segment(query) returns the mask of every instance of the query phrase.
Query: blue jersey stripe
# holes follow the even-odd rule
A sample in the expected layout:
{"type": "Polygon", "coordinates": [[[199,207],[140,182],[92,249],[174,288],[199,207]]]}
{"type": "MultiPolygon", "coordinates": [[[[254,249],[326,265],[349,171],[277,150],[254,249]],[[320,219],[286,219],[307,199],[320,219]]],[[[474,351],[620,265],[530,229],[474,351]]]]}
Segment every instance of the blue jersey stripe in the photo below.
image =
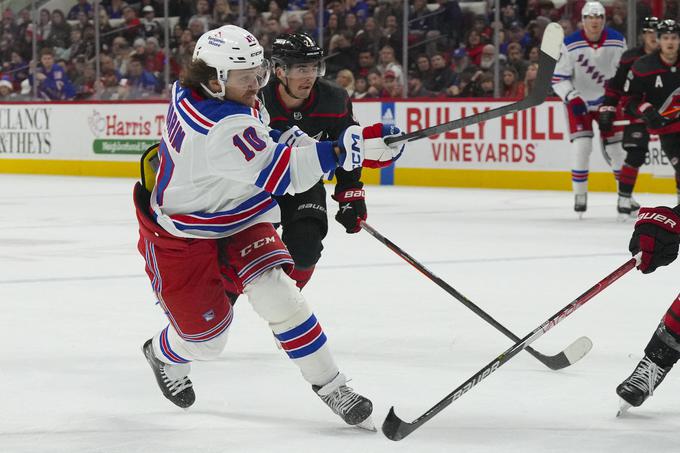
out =
{"type": "MultiPolygon", "coordinates": [[[[269,165],[262,170],[255,183],[255,185],[261,188],[264,188],[276,164],[279,160],[279,158],[286,148],[286,145],[282,144],[278,144],[274,152],[273,158],[269,165]]],[[[289,168],[285,171],[288,172],[289,168]]]]}
{"type": "Polygon", "coordinates": [[[227,225],[188,225],[174,221],[172,222],[178,230],[185,231],[191,230],[206,231],[221,233],[229,232],[252,221],[252,220],[268,211],[277,205],[273,199],[271,202],[266,205],[260,210],[249,217],[239,222],[227,225]]]}

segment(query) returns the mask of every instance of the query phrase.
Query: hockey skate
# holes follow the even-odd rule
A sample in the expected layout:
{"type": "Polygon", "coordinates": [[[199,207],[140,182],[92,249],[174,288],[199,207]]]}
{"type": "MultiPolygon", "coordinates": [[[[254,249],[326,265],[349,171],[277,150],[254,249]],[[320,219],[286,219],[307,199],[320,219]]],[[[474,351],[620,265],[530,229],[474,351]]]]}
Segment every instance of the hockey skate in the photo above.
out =
{"type": "Polygon", "coordinates": [[[348,424],[372,431],[377,431],[371,417],[372,409],[372,402],[346,385],[348,379],[341,373],[340,373],[330,382],[323,386],[312,385],[313,390],[328,407],[348,424]]]}
{"type": "Polygon", "coordinates": [[[621,416],[631,407],[638,407],[650,396],[652,396],[654,391],[663,380],[671,367],[662,367],[653,362],[647,355],[640,361],[631,375],[616,387],[616,392],[622,400],[620,406],[617,416],[621,416]]]}
{"type": "Polygon", "coordinates": [[[166,398],[179,407],[185,409],[191,406],[195,400],[195,395],[191,381],[186,374],[175,377],[174,374],[182,374],[177,372],[181,366],[186,369],[187,365],[169,365],[162,362],[155,357],[152,345],[152,340],[150,339],[143,344],[142,350],[155,375],[159,387],[166,398]]]}
{"type": "Polygon", "coordinates": [[[636,212],[640,210],[641,205],[631,196],[631,211],[633,214],[638,213],[636,212]]]}
{"type": "MultiPolygon", "coordinates": [[[[619,215],[618,220],[620,221],[624,221],[632,216],[634,216],[636,211],[633,207],[633,201],[631,197],[628,197],[619,195],[617,202],[617,211],[619,215]]],[[[639,211],[639,204],[637,209],[639,211]]]]}
{"type": "Polygon", "coordinates": [[[575,194],[574,203],[574,210],[578,215],[580,220],[587,209],[587,193],[585,194],[575,194]]]}

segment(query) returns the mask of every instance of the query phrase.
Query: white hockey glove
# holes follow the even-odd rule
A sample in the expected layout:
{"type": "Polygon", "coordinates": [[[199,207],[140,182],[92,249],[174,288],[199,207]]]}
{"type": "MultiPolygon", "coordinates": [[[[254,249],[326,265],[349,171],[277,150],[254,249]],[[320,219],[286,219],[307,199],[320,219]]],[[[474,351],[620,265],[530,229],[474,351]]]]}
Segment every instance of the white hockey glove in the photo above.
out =
{"type": "Polygon", "coordinates": [[[404,143],[389,146],[384,142],[384,138],[404,134],[395,126],[390,126],[377,123],[369,127],[350,126],[341,133],[338,140],[338,145],[343,152],[339,159],[339,166],[348,171],[361,167],[378,168],[389,166],[401,156],[405,147],[404,143]]]}
{"type": "Polygon", "coordinates": [[[317,141],[310,137],[297,126],[293,126],[293,127],[281,133],[281,135],[277,141],[278,143],[293,147],[297,147],[313,145],[317,143],[317,141]]]}

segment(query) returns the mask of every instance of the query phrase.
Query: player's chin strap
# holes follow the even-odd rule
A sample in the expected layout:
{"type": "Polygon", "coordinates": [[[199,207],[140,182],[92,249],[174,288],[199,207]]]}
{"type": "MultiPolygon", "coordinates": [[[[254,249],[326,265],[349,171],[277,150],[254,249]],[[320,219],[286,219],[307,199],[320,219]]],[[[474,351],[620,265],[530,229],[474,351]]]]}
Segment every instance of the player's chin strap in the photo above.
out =
{"type": "Polygon", "coordinates": [[[217,79],[218,83],[220,84],[221,90],[220,92],[214,92],[207,86],[203,83],[200,84],[206,94],[212,97],[222,100],[224,100],[224,96],[226,95],[226,86],[223,80],[217,79]]]}
{"type": "Polygon", "coordinates": [[[286,83],[284,83],[282,79],[279,78],[279,83],[283,86],[286,93],[293,98],[299,100],[305,100],[308,98],[306,97],[299,97],[295,95],[289,90],[288,85],[288,77],[285,77],[286,83]]]}

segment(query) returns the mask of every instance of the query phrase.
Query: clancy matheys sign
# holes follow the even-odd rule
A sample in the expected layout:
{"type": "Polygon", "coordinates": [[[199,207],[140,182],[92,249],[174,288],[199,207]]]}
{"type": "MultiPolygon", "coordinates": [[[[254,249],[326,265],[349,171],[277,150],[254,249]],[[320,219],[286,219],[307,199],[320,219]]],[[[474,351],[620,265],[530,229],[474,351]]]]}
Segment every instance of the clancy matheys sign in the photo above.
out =
{"type": "Polygon", "coordinates": [[[52,151],[51,122],[52,109],[48,106],[19,105],[15,106],[5,105],[0,108],[0,154],[33,154],[48,154],[52,151]]]}

